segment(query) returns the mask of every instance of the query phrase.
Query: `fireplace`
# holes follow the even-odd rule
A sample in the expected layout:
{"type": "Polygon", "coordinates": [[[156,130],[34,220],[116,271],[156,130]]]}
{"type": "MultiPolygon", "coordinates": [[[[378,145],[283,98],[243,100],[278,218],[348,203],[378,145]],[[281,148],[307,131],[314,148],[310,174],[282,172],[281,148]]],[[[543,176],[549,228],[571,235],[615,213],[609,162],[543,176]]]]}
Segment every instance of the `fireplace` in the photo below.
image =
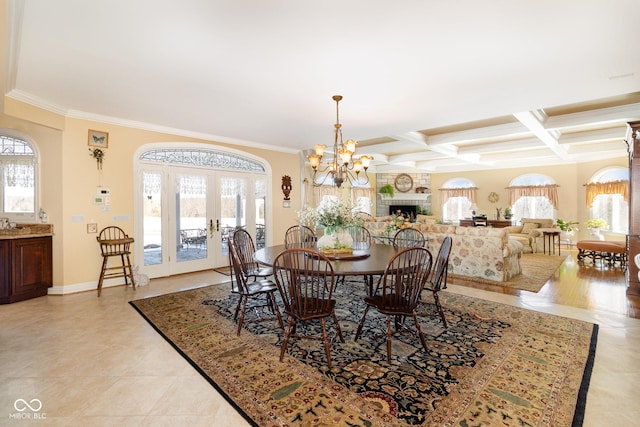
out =
{"type": "Polygon", "coordinates": [[[399,210],[403,216],[406,217],[410,217],[415,218],[417,213],[417,205],[390,205],[389,208],[389,214],[397,214],[399,210]]]}

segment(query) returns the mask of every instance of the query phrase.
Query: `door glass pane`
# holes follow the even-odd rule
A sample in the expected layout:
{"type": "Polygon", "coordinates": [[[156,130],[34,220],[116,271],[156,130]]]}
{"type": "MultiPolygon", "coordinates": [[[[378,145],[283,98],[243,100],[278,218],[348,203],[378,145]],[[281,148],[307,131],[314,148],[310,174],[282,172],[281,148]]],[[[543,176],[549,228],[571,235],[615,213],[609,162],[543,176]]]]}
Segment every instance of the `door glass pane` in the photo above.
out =
{"type": "Polygon", "coordinates": [[[266,221],[265,215],[266,193],[266,181],[263,179],[257,179],[255,182],[255,206],[256,210],[255,214],[256,222],[256,248],[259,249],[265,247],[267,229],[265,229],[266,221]]]}
{"type": "Polygon", "coordinates": [[[143,172],[142,176],[143,186],[143,231],[144,265],[156,265],[162,263],[162,226],[161,222],[162,214],[162,175],[158,172],[143,172]]]}
{"type": "Polygon", "coordinates": [[[227,177],[220,178],[221,206],[221,218],[220,222],[222,241],[221,251],[223,255],[228,256],[228,252],[227,241],[235,229],[246,227],[246,179],[227,177]]]}
{"type": "Polygon", "coordinates": [[[180,262],[199,259],[207,258],[207,231],[206,227],[207,219],[207,177],[202,175],[176,175],[176,261],[180,262]]]}

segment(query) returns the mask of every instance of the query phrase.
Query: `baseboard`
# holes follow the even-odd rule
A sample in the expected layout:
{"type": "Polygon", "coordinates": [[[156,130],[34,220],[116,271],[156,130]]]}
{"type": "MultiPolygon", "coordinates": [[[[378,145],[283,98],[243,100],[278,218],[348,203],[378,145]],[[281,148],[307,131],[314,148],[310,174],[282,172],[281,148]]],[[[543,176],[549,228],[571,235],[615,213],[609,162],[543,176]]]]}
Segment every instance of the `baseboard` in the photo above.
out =
{"type": "MultiPolygon", "coordinates": [[[[48,289],[48,295],[64,295],[82,292],[93,291],[97,291],[98,281],[90,281],[92,282],[87,282],[68,285],[62,286],[54,286],[48,289]]],[[[121,281],[116,279],[112,279],[110,280],[105,280],[103,283],[103,289],[111,287],[123,286],[125,284],[121,281]]]]}

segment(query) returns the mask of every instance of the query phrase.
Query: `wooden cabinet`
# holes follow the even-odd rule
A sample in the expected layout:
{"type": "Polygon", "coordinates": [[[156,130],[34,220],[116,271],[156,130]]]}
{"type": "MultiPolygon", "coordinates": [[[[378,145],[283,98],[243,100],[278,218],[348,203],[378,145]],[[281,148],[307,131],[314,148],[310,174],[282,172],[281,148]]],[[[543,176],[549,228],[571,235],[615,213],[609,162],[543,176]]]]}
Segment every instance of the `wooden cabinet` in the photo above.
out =
{"type": "MultiPolygon", "coordinates": [[[[487,220],[487,226],[493,227],[496,228],[502,228],[509,227],[513,225],[511,220],[489,220],[491,219],[487,220]]],[[[459,223],[460,226],[473,227],[473,220],[471,219],[461,219],[459,223]]]]}
{"type": "Polygon", "coordinates": [[[629,182],[630,186],[629,191],[629,233],[627,237],[627,269],[626,273],[628,286],[627,293],[633,295],[640,295],[640,267],[636,262],[635,258],[640,252],[640,121],[628,123],[630,132],[630,136],[627,140],[629,155],[629,182]]]}
{"type": "Polygon", "coordinates": [[[8,239],[0,240],[0,304],[6,304],[46,295],[52,284],[52,239],[49,235],[45,237],[35,237],[8,239]]]}

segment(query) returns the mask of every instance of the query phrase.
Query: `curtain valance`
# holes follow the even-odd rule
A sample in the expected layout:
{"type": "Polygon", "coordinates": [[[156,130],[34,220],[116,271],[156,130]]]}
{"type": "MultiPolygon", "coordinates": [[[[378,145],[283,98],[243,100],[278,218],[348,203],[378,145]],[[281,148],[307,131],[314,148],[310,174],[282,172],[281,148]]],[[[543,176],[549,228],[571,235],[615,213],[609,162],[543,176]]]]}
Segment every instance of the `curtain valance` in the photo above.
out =
{"type": "Polygon", "coordinates": [[[466,187],[464,188],[442,188],[438,190],[441,191],[441,204],[443,205],[447,202],[449,198],[454,197],[466,197],[472,204],[476,204],[476,196],[478,188],[476,187],[466,187]]]}
{"type": "Polygon", "coordinates": [[[629,202],[629,180],[617,180],[619,181],[614,181],[598,183],[591,183],[585,184],[586,190],[586,195],[587,207],[592,208],[595,197],[601,194],[621,194],[626,202],[629,202]]]}
{"type": "Polygon", "coordinates": [[[507,187],[509,194],[509,205],[513,206],[520,197],[546,197],[555,209],[558,209],[559,203],[558,204],[557,184],[547,184],[549,185],[527,186],[515,186],[507,187]]]}

